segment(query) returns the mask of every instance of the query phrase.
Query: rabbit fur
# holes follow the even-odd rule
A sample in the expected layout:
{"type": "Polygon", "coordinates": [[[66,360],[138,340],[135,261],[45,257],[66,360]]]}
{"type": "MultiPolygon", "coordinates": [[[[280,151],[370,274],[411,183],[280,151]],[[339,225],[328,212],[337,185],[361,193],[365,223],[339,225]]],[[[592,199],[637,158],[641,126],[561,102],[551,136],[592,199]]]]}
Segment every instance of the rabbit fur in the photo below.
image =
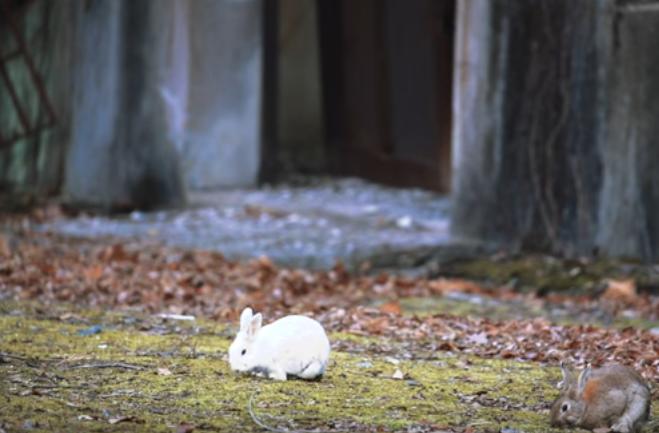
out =
{"type": "Polygon", "coordinates": [[[550,414],[552,426],[561,427],[579,427],[591,430],[609,428],[613,431],[620,433],[633,433],[638,432],[643,423],[648,419],[650,411],[650,391],[649,386],[639,373],[628,367],[620,365],[611,365],[596,369],[588,366],[578,374],[564,363],[560,363],[564,380],[559,384],[560,392],[559,396],[552,405],[550,414]]]}
{"type": "Polygon", "coordinates": [[[229,349],[229,360],[232,370],[237,371],[263,375],[272,379],[281,380],[286,380],[288,375],[306,379],[312,379],[322,376],[326,368],[330,352],[330,344],[322,325],[315,320],[305,316],[297,315],[289,315],[262,327],[262,317],[260,313],[254,315],[251,308],[245,308],[241,314],[240,321],[240,329],[229,349]]]}

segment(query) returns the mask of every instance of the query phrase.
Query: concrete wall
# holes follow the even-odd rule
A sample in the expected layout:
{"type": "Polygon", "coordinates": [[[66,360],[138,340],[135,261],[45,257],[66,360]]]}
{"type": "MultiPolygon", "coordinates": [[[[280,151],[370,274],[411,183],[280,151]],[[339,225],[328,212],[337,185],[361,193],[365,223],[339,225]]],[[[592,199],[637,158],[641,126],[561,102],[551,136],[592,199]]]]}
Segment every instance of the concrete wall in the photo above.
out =
{"type": "Polygon", "coordinates": [[[184,144],[182,149],[185,177],[190,188],[205,188],[252,185],[257,181],[260,158],[262,42],[261,9],[261,0],[188,0],[189,18],[190,61],[187,109],[187,120],[184,144]]]}
{"type": "MultiPolygon", "coordinates": [[[[30,47],[57,113],[57,126],[0,152],[0,189],[32,191],[37,194],[59,192],[71,203],[108,209],[181,205],[185,200],[185,188],[207,188],[255,184],[260,161],[262,0],[101,0],[86,2],[64,0],[57,2],[36,2],[21,24],[30,36],[30,47]]],[[[33,119],[44,115],[24,67],[16,61],[10,69],[22,100],[33,119]]],[[[5,91],[0,93],[0,131],[16,132],[18,122],[5,91]]],[[[0,28],[2,53],[10,52],[12,48],[5,26],[0,28]]]]}
{"type": "Polygon", "coordinates": [[[167,71],[167,56],[171,30],[172,0],[156,4],[147,0],[138,0],[118,2],[105,0],[85,4],[78,8],[77,26],[75,79],[71,142],[67,159],[64,193],[67,199],[74,203],[110,209],[148,208],[181,205],[185,199],[177,152],[168,133],[166,104],[160,93],[161,83],[167,71]]]}

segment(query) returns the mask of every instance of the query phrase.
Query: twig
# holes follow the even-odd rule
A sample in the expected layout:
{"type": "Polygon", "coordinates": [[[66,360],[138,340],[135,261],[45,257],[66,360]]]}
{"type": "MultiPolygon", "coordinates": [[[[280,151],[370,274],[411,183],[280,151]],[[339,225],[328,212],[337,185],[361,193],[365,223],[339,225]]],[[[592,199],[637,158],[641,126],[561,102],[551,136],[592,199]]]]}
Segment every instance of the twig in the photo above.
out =
{"type": "Polygon", "coordinates": [[[51,385],[43,385],[35,384],[31,386],[30,387],[30,388],[35,389],[60,389],[58,388],[65,389],[79,389],[84,387],[81,385],[59,385],[55,384],[51,385]]]}
{"type": "Polygon", "coordinates": [[[253,408],[253,402],[259,390],[257,389],[251,394],[248,404],[248,411],[253,422],[257,425],[265,430],[277,433],[335,433],[331,432],[319,430],[291,430],[283,428],[272,427],[266,424],[260,419],[256,415],[253,408]]]}
{"type": "Polygon", "coordinates": [[[16,355],[11,354],[6,352],[0,352],[0,358],[8,358],[23,361],[28,361],[28,359],[27,358],[16,355]]]}
{"type": "Polygon", "coordinates": [[[248,404],[248,411],[254,423],[260,427],[268,431],[279,433],[288,433],[291,431],[286,429],[281,429],[273,427],[267,425],[257,417],[253,409],[253,401],[257,394],[259,390],[257,389],[251,394],[248,404]]]}
{"type": "Polygon", "coordinates": [[[121,368],[135,370],[144,370],[144,367],[142,366],[120,362],[107,362],[105,363],[96,363],[84,364],[72,366],[69,368],[121,368]]]}
{"type": "Polygon", "coordinates": [[[0,352],[0,362],[5,362],[9,363],[8,359],[9,360],[15,360],[25,362],[27,366],[35,368],[39,366],[38,360],[31,358],[23,357],[18,355],[14,355],[6,352],[0,352]]]}

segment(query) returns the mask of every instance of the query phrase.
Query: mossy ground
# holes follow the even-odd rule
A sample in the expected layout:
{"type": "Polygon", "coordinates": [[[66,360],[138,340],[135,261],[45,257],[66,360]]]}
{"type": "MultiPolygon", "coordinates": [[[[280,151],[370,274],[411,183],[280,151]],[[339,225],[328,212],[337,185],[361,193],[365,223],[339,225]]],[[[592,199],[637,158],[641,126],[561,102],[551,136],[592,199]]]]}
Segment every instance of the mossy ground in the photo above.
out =
{"type": "MultiPolygon", "coordinates": [[[[628,317],[620,315],[613,316],[601,310],[576,312],[567,309],[557,308],[550,308],[546,304],[521,300],[502,300],[479,296],[472,296],[469,300],[466,295],[456,299],[449,296],[439,296],[437,297],[415,297],[401,298],[399,302],[403,314],[423,316],[438,314],[448,314],[458,316],[480,318],[488,318],[494,320],[511,320],[530,319],[544,317],[556,324],[565,325],[576,325],[586,323],[601,327],[613,327],[619,329],[623,329],[629,326],[640,329],[650,329],[659,327],[659,321],[646,319],[641,317],[628,317]]],[[[374,305],[381,305],[384,301],[374,305]]]]}
{"type": "Polygon", "coordinates": [[[443,352],[432,354],[407,354],[398,361],[370,348],[396,346],[396,341],[338,333],[329,336],[339,349],[333,351],[329,368],[323,380],[308,382],[296,380],[277,382],[231,373],[225,355],[234,331],[231,325],[203,321],[186,322],[143,316],[138,313],[115,313],[93,312],[58,306],[43,308],[18,304],[5,304],[0,310],[0,427],[6,431],[173,432],[182,423],[194,425],[196,431],[263,431],[252,420],[247,408],[251,396],[255,398],[254,411],[269,425],[290,429],[318,429],[326,431],[408,431],[457,430],[471,426],[475,432],[497,432],[506,427],[525,432],[552,432],[548,424],[547,405],[557,394],[553,385],[559,378],[558,369],[531,363],[482,359],[443,352]],[[101,333],[85,336],[79,333],[92,325],[101,325],[101,333]],[[405,374],[403,380],[391,377],[398,368],[405,374]]]}
{"type": "Polygon", "coordinates": [[[442,276],[455,276],[503,285],[512,285],[518,290],[524,292],[583,294],[593,295],[603,288],[602,282],[607,279],[634,279],[641,291],[657,292],[659,287],[659,273],[654,266],[634,261],[603,259],[586,261],[562,259],[543,255],[523,255],[500,258],[483,258],[460,260],[442,265],[442,276]]]}

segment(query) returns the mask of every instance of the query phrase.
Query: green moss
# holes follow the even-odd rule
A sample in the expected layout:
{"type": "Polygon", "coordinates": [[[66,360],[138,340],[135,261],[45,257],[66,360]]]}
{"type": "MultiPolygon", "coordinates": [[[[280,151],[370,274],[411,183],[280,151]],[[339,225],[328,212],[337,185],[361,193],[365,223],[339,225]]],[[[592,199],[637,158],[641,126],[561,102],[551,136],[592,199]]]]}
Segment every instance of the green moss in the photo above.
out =
{"type": "Polygon", "coordinates": [[[599,290],[603,281],[610,278],[617,279],[634,279],[641,290],[654,289],[659,285],[659,278],[654,270],[653,266],[632,261],[608,259],[602,259],[590,261],[579,261],[540,255],[525,255],[498,259],[484,258],[456,261],[442,267],[442,275],[459,277],[484,281],[497,285],[512,284],[520,291],[563,292],[574,294],[593,294],[599,290]]]}
{"type": "Polygon", "coordinates": [[[471,302],[467,300],[452,299],[449,297],[444,296],[442,297],[412,297],[400,299],[400,304],[404,313],[422,316],[438,314],[448,314],[458,316],[485,317],[495,320],[505,320],[537,317],[545,314],[537,307],[519,302],[503,302],[485,297],[480,298],[480,302],[471,302]]]}
{"type": "Polygon", "coordinates": [[[595,265],[585,266],[575,262],[556,259],[544,256],[523,256],[525,257],[500,260],[483,259],[456,261],[447,267],[446,272],[451,275],[488,281],[497,284],[507,284],[513,282],[517,288],[523,291],[531,291],[582,292],[592,290],[595,284],[599,283],[604,276],[610,277],[610,266],[606,266],[602,263],[595,265]]]}
{"type": "MultiPolygon", "coordinates": [[[[552,322],[561,325],[571,325],[588,323],[595,326],[604,327],[613,327],[619,329],[630,327],[641,329],[651,329],[659,326],[659,322],[639,317],[625,317],[619,314],[611,320],[603,321],[602,316],[586,312],[576,315],[560,309],[542,308],[543,304],[523,301],[504,301],[487,297],[479,297],[477,302],[452,298],[448,296],[439,296],[437,297],[411,297],[399,299],[400,304],[403,314],[409,315],[426,316],[438,314],[445,314],[457,316],[480,318],[487,318],[491,320],[532,319],[541,317],[546,318],[552,322]]],[[[380,301],[372,305],[377,307],[385,301],[380,301]]]]}
{"type": "Polygon", "coordinates": [[[393,353],[404,353],[404,346],[395,341],[342,333],[331,334],[330,339],[341,349],[333,352],[326,376],[316,383],[297,380],[277,382],[231,373],[225,356],[232,334],[230,326],[202,321],[183,323],[126,314],[77,311],[67,316],[54,307],[46,314],[31,308],[5,310],[0,316],[0,364],[0,418],[9,432],[28,427],[33,431],[87,431],[91,432],[172,431],[182,422],[196,425],[198,430],[260,432],[247,411],[248,400],[254,395],[256,414],[270,425],[288,428],[347,430],[382,429],[386,431],[407,430],[413,426],[460,427],[471,425],[476,432],[496,431],[505,426],[528,432],[549,432],[546,409],[548,402],[557,395],[553,385],[559,378],[558,370],[533,364],[459,356],[446,352],[398,362],[381,354],[383,348],[391,348],[393,353]],[[104,330],[98,335],[82,336],[77,332],[92,324],[101,324],[104,330]],[[406,375],[402,380],[392,378],[398,368],[406,375]]]}

